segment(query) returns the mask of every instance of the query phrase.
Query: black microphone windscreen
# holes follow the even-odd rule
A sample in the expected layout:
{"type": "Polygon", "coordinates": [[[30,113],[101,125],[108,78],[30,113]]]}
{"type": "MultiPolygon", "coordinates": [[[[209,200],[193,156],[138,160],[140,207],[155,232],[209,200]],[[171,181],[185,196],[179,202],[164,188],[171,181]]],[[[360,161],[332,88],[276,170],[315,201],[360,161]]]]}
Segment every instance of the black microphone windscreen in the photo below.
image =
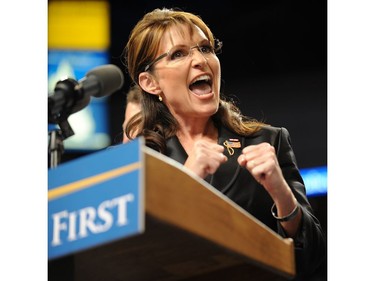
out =
{"type": "Polygon", "coordinates": [[[124,77],[122,72],[119,67],[111,64],[99,66],[93,69],[86,74],[86,78],[90,80],[91,78],[95,77],[97,81],[100,85],[100,90],[93,93],[93,97],[102,97],[111,94],[120,89],[123,85],[124,81],[124,77]]]}

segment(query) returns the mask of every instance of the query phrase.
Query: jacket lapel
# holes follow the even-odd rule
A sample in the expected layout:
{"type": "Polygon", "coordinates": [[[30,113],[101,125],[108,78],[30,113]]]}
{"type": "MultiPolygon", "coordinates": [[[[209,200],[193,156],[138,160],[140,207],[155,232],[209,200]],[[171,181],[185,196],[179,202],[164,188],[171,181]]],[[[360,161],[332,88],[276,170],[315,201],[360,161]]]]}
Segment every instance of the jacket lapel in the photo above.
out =
{"type": "Polygon", "coordinates": [[[184,164],[188,156],[185,150],[184,149],[176,136],[174,136],[167,140],[167,151],[166,155],[171,158],[177,161],[182,164],[184,164]]]}
{"type": "MultiPolygon", "coordinates": [[[[239,136],[223,127],[219,127],[219,133],[218,144],[223,145],[224,147],[224,154],[228,157],[228,161],[219,167],[215,174],[208,176],[205,180],[217,189],[223,193],[231,187],[241,169],[237,161],[237,159],[241,153],[241,152],[244,147],[244,138],[239,136]]],[[[168,156],[184,165],[187,158],[187,154],[176,136],[175,136],[167,140],[167,156],[168,156]]]]}
{"type": "Polygon", "coordinates": [[[211,178],[209,182],[224,194],[228,190],[235,180],[241,168],[238,163],[237,159],[240,155],[242,150],[244,147],[244,138],[237,135],[229,131],[224,127],[219,128],[219,133],[218,144],[219,144],[224,146],[224,154],[228,157],[228,161],[220,166],[216,172],[211,178]]]}

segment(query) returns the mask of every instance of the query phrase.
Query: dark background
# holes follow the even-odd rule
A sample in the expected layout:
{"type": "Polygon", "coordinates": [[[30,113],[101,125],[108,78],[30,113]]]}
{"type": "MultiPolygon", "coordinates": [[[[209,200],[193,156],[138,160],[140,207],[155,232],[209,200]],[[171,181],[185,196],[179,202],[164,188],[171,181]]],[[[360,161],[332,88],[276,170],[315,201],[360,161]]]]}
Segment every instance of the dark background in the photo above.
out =
{"type": "MultiPolygon", "coordinates": [[[[300,168],[306,168],[327,165],[327,2],[307,0],[254,1],[248,2],[245,9],[243,2],[229,1],[204,1],[138,1],[134,3],[115,1],[110,1],[111,9],[111,34],[110,61],[124,70],[126,79],[123,90],[110,96],[110,126],[114,145],[121,141],[126,92],[131,84],[120,58],[132,28],[143,15],[155,8],[177,7],[199,15],[208,24],[215,36],[223,42],[223,50],[219,57],[222,68],[222,92],[235,99],[239,107],[244,114],[264,121],[272,125],[286,127],[290,133],[294,150],[300,168]]],[[[310,197],[310,202],[325,231],[327,231],[327,195],[310,197]]]]}

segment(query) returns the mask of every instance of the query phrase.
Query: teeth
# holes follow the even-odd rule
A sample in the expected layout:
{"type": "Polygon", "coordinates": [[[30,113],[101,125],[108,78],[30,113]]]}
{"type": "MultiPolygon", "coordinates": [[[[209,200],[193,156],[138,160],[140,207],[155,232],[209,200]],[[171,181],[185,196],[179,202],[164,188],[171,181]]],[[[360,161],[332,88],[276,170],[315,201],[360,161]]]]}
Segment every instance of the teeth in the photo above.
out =
{"type": "Polygon", "coordinates": [[[193,80],[192,83],[194,83],[198,81],[204,80],[209,81],[210,79],[211,78],[207,75],[203,75],[201,76],[200,76],[193,80]]]}

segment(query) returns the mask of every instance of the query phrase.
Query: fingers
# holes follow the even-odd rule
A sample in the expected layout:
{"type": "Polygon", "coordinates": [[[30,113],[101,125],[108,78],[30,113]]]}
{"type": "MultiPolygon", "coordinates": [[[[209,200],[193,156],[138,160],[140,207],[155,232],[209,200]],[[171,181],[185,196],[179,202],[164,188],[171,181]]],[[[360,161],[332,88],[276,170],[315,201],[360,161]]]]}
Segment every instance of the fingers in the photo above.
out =
{"type": "Polygon", "coordinates": [[[272,146],[268,143],[260,143],[262,144],[248,146],[243,149],[241,154],[238,159],[238,163],[242,166],[247,166],[247,168],[251,169],[265,162],[269,159],[275,157],[275,150],[273,146],[272,146]]]}
{"type": "Polygon", "coordinates": [[[263,153],[268,150],[274,151],[274,147],[272,146],[268,143],[264,142],[256,145],[252,145],[245,147],[242,151],[243,154],[254,153],[263,153]]]}
{"type": "Polygon", "coordinates": [[[215,173],[219,166],[227,161],[227,158],[223,153],[224,150],[222,146],[218,145],[217,146],[219,147],[212,147],[207,150],[205,150],[205,153],[202,153],[202,157],[199,159],[201,164],[201,165],[205,166],[207,174],[211,174],[215,173]]]}
{"type": "Polygon", "coordinates": [[[262,144],[248,146],[244,148],[241,155],[239,156],[238,161],[239,164],[247,169],[259,183],[263,182],[268,174],[272,173],[272,171],[277,164],[277,160],[274,147],[267,143],[260,143],[262,144]]]}
{"type": "Polygon", "coordinates": [[[267,162],[261,162],[259,163],[254,160],[247,161],[246,168],[261,185],[263,183],[261,182],[265,179],[266,173],[269,169],[267,169],[271,166],[267,165],[267,162]]]}
{"type": "Polygon", "coordinates": [[[184,165],[193,171],[199,176],[203,178],[207,176],[208,174],[212,174],[216,172],[220,165],[224,163],[228,160],[224,153],[224,147],[215,143],[208,142],[203,140],[196,142],[187,160],[184,165]]]}
{"type": "Polygon", "coordinates": [[[200,160],[204,162],[207,161],[208,163],[212,161],[221,164],[227,161],[227,157],[224,154],[224,147],[215,143],[200,141],[201,142],[197,142],[194,148],[194,152],[200,160]]]}
{"type": "Polygon", "coordinates": [[[279,200],[280,197],[285,197],[286,194],[290,194],[290,189],[284,178],[282,171],[278,162],[276,153],[274,147],[267,143],[261,143],[261,144],[249,146],[243,149],[242,154],[238,159],[239,164],[247,169],[251,174],[256,181],[263,186],[273,199],[275,201],[279,200]]]}

